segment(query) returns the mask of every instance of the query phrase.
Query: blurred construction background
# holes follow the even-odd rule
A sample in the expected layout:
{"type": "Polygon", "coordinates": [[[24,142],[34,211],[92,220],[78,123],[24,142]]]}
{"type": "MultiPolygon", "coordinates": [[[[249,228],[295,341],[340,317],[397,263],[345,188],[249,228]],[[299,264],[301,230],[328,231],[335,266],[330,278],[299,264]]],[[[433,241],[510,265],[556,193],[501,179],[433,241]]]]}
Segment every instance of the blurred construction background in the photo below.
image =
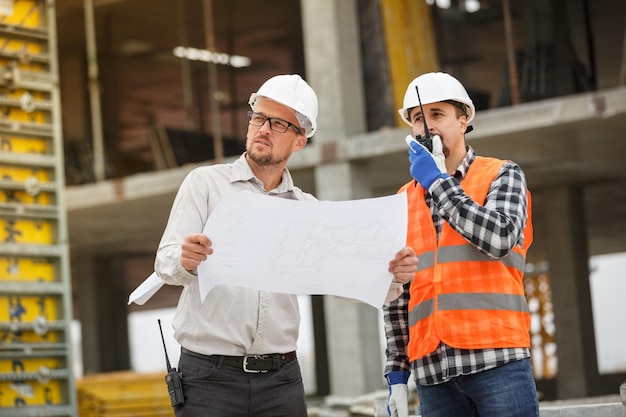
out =
{"type": "MultiPolygon", "coordinates": [[[[150,399],[160,375],[133,373],[133,349],[163,357],[157,326],[153,332],[158,344],[131,347],[129,317],[138,312],[167,311],[176,305],[180,288],[164,287],[145,306],[127,305],[129,293],[152,272],[153,257],[176,191],[185,174],[198,165],[233,160],[244,148],[249,94],[275,73],[300,73],[315,89],[320,99],[319,130],[304,150],[294,155],[289,166],[297,185],[327,201],[391,195],[409,178],[404,138],[409,131],[396,116],[407,83],[421,73],[436,70],[452,73],[467,87],[479,111],[467,142],[480,154],[515,160],[524,169],[533,198],[535,241],[529,253],[526,288],[533,314],[533,364],[542,401],[618,394],[626,369],[599,370],[590,279],[592,257],[626,252],[626,135],[626,2],[603,0],[315,0],[254,2],[250,0],[1,0],[0,5],[0,209],[3,213],[0,248],[0,416],[77,416],[111,407],[126,410],[114,381],[139,382],[142,401],[129,395],[127,403],[157,405],[167,416],[172,410],[150,399]]],[[[303,356],[307,392],[312,399],[333,395],[358,396],[384,388],[379,310],[329,297],[315,296],[303,298],[312,354],[303,356]]]]}

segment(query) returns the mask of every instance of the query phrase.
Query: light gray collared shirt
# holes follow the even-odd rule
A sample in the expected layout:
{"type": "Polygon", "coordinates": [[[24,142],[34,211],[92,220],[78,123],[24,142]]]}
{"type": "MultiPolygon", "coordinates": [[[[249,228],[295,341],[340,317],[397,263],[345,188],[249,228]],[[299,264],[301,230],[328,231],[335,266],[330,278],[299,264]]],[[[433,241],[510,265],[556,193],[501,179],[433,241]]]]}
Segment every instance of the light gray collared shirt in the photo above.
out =
{"type": "Polygon", "coordinates": [[[177,308],[173,323],[176,339],[180,345],[192,351],[209,355],[215,354],[240,356],[246,354],[286,353],[296,350],[300,319],[297,296],[293,295],[271,293],[226,285],[219,286],[210,291],[205,300],[201,303],[196,273],[185,270],[180,261],[181,245],[186,235],[202,232],[208,217],[221,199],[233,193],[245,190],[283,198],[301,200],[316,200],[312,195],[304,192],[295,186],[288,170],[283,171],[281,183],[276,189],[265,191],[262,182],[255,177],[245,158],[245,154],[232,163],[198,167],[191,171],[181,184],[171,210],[170,216],[156,255],[155,271],[167,284],[184,286],[177,308]]]}

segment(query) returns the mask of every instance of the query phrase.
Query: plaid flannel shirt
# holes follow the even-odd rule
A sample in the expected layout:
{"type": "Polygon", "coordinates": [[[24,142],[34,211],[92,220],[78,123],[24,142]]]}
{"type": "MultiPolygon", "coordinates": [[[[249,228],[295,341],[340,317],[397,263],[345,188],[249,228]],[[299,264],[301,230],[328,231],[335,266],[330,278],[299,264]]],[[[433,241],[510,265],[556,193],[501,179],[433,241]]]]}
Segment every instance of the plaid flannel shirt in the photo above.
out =
{"type": "MultiPolygon", "coordinates": [[[[523,232],[526,222],[526,182],[524,174],[518,165],[509,161],[505,162],[499,173],[491,185],[483,206],[472,201],[464,192],[460,184],[477,155],[469,146],[468,151],[464,159],[453,176],[440,180],[431,187],[432,194],[427,193],[426,198],[438,236],[444,221],[482,252],[493,258],[498,259],[508,254],[513,246],[523,242],[523,232]]],[[[387,361],[384,374],[395,371],[413,371],[417,382],[423,385],[432,385],[445,382],[456,376],[472,374],[530,356],[530,348],[504,348],[471,350],[454,348],[441,343],[435,351],[409,364],[407,350],[409,335],[408,309],[410,284],[405,284],[402,296],[383,307],[385,330],[387,341],[387,361]]]]}

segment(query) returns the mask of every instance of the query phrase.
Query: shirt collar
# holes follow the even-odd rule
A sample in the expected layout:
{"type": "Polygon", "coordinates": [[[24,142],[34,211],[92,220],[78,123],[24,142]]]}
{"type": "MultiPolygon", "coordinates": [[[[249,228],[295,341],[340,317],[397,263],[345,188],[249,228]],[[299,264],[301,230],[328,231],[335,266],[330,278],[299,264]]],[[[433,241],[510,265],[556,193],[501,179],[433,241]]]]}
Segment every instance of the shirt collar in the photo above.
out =
{"type": "MultiPolygon", "coordinates": [[[[232,165],[233,167],[230,178],[230,182],[246,181],[255,182],[262,187],[263,185],[261,181],[255,176],[245,157],[246,153],[245,151],[232,165]]],[[[282,175],[281,184],[275,189],[277,193],[283,193],[292,192],[294,187],[293,180],[288,170],[284,168],[282,175]]],[[[271,189],[266,191],[272,191],[271,189]]]]}
{"type": "Polygon", "coordinates": [[[461,181],[467,174],[469,167],[473,161],[476,157],[476,153],[471,146],[467,146],[467,152],[460,164],[455,171],[453,176],[458,180],[461,181]]]}

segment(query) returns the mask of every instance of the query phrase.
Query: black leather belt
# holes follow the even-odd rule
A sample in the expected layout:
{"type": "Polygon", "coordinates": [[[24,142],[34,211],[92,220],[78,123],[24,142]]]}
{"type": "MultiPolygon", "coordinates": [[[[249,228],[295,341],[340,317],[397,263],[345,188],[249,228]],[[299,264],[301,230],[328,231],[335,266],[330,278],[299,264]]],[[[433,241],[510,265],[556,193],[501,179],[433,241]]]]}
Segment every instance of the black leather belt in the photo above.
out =
{"type": "Polygon", "coordinates": [[[296,359],[296,351],[283,354],[273,354],[255,355],[235,356],[213,355],[205,355],[191,351],[183,347],[180,352],[188,355],[204,359],[216,363],[241,369],[246,372],[255,373],[264,373],[273,370],[279,370],[286,364],[296,359]]]}

